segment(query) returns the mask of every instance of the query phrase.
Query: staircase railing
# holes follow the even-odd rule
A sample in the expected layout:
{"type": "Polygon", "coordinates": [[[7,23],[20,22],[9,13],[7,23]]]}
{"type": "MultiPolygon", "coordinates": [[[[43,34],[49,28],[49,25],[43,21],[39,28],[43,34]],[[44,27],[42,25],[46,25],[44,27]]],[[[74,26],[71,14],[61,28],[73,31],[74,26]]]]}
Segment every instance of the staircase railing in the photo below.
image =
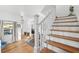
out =
{"type": "MultiPolygon", "coordinates": [[[[50,20],[47,18],[51,18],[49,16],[51,15],[52,11],[52,9],[44,18],[38,25],[39,25],[39,35],[40,39],[39,37],[39,42],[40,52],[41,50],[41,49],[48,46],[49,45],[44,43],[48,40],[47,38],[46,38],[48,34],[48,29],[50,33],[51,33],[49,29],[50,28],[49,23],[50,20]]],[[[50,40],[50,36],[49,35],[49,40],[50,40]]],[[[51,19],[51,21],[52,21],[52,20],[51,19]]]]}

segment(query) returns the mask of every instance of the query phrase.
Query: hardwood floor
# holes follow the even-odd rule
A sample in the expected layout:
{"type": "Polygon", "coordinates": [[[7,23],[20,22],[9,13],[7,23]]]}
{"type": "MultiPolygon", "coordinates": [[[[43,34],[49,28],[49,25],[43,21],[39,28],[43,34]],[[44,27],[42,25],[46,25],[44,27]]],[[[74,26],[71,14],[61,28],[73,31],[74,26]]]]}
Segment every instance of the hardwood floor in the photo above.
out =
{"type": "Polygon", "coordinates": [[[55,53],[55,52],[47,48],[43,48],[41,51],[41,53],[55,53]]]}
{"type": "MultiPolygon", "coordinates": [[[[6,48],[2,49],[2,52],[5,53],[33,53],[33,47],[32,47],[26,43],[25,42],[24,40],[19,40],[21,41],[18,41],[14,43],[7,45],[6,48]]],[[[26,38],[26,40],[27,40],[27,39],[26,38]]]]}

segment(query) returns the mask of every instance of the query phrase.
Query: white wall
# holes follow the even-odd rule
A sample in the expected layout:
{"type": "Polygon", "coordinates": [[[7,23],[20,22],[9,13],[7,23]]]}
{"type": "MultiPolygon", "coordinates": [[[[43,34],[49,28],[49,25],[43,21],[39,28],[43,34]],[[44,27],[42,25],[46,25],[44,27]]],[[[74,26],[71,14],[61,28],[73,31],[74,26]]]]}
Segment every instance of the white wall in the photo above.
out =
{"type": "Polygon", "coordinates": [[[79,21],[79,5],[75,5],[74,7],[75,9],[75,13],[79,21]]]}
{"type": "Polygon", "coordinates": [[[69,12],[69,5],[56,5],[56,16],[68,16],[69,12]]]}
{"type": "Polygon", "coordinates": [[[6,12],[0,12],[0,20],[6,20],[15,21],[20,20],[20,16],[10,13],[6,12]]]}

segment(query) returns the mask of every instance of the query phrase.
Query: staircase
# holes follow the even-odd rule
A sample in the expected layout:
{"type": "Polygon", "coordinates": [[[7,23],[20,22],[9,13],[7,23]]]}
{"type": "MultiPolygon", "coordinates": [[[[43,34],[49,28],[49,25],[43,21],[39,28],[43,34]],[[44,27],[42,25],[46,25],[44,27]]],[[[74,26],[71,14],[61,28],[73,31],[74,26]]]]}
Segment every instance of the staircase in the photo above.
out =
{"type": "Polygon", "coordinates": [[[50,29],[51,32],[52,33],[47,35],[51,38],[49,39],[47,39],[45,43],[47,46],[41,49],[41,53],[54,53],[52,52],[56,53],[54,52],[59,53],[79,53],[79,21],[78,21],[76,16],[68,16],[64,17],[57,17],[54,22],[52,26],[52,29],[50,29]]]}

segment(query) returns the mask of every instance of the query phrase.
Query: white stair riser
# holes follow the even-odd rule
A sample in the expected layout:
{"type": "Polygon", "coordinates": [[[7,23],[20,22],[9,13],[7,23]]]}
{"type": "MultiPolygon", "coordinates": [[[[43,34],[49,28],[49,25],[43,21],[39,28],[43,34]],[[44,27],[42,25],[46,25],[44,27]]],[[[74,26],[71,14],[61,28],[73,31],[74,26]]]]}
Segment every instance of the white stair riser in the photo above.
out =
{"type": "MultiPolygon", "coordinates": [[[[47,48],[48,48],[53,51],[60,53],[68,53],[62,49],[59,48],[48,44],[47,48]]],[[[46,44],[46,43],[45,42],[45,44],[46,44]]]]}
{"type": "Polygon", "coordinates": [[[52,36],[50,40],[61,43],[71,46],[78,48],[79,48],[79,42],[77,42],[73,41],[60,38],[53,37],[52,36]]]}
{"type": "Polygon", "coordinates": [[[57,29],[64,30],[68,30],[79,31],[79,27],[53,27],[53,29],[57,29]]]}
{"type": "Polygon", "coordinates": [[[56,31],[52,31],[53,34],[61,35],[66,36],[72,37],[79,38],[79,33],[78,33],[66,32],[56,31]]]}

